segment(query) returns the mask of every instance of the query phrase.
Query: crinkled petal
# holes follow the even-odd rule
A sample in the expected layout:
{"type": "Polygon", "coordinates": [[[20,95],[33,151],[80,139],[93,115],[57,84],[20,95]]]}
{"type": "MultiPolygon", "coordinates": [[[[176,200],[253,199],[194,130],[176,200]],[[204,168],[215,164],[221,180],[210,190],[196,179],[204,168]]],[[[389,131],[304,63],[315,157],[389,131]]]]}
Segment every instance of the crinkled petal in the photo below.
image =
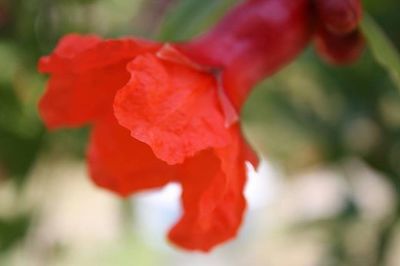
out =
{"type": "Polygon", "coordinates": [[[120,126],[115,119],[113,115],[109,115],[96,123],[93,130],[88,151],[87,157],[90,175],[94,182],[101,187],[108,189],[123,196],[127,196],[138,191],[148,189],[161,187],[173,179],[175,175],[175,168],[156,158],[149,146],[131,137],[128,130],[120,126]]]}
{"type": "Polygon", "coordinates": [[[225,126],[228,127],[238,121],[239,117],[234,107],[227,96],[223,87],[223,82],[221,73],[216,68],[212,68],[204,66],[198,64],[182,53],[174,46],[167,43],[161,47],[158,51],[156,55],[160,58],[166,61],[172,62],[187,66],[193,69],[199,70],[199,71],[212,73],[215,77],[217,86],[218,98],[222,111],[225,117],[225,126]]]}
{"type": "Polygon", "coordinates": [[[236,236],[238,230],[242,222],[243,214],[246,207],[246,203],[243,193],[246,177],[245,166],[240,137],[236,129],[231,129],[232,136],[230,145],[223,148],[205,151],[190,159],[181,167],[179,174],[183,190],[182,195],[183,214],[179,221],[172,229],[169,234],[169,239],[177,245],[187,249],[194,250],[208,251],[217,245],[236,236]]]}
{"type": "Polygon", "coordinates": [[[85,123],[92,122],[111,110],[113,101],[116,91],[125,85],[129,79],[129,74],[126,69],[126,64],[139,54],[156,50],[158,45],[148,42],[130,39],[101,41],[97,38],[92,36],[83,37],[72,35],[62,39],[52,55],[42,58],[39,64],[40,69],[51,74],[46,91],[39,104],[40,113],[48,128],[52,129],[65,126],[70,127],[80,126],[85,123]]]}
{"type": "Polygon", "coordinates": [[[128,65],[128,69],[131,74],[131,79],[127,85],[117,93],[114,104],[115,114],[120,124],[130,130],[133,137],[148,144],[159,158],[170,164],[182,163],[186,158],[194,155],[198,152],[210,147],[224,146],[228,137],[227,130],[224,125],[225,119],[219,106],[215,80],[213,76],[181,64],[164,61],[150,54],[138,57],[128,65]]]}

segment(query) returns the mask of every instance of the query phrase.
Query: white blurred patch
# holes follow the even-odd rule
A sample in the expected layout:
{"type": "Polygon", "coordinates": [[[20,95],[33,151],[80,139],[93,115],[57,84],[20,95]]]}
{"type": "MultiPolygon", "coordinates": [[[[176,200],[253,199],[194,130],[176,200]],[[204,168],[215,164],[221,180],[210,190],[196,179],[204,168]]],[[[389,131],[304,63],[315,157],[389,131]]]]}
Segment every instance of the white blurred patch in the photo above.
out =
{"type": "Polygon", "coordinates": [[[85,254],[96,251],[100,246],[117,240],[120,236],[121,215],[120,210],[120,200],[110,193],[95,186],[88,177],[85,162],[60,158],[41,158],[32,173],[22,195],[19,199],[20,204],[29,210],[34,210],[33,222],[26,241],[14,258],[17,263],[9,265],[25,265],[29,266],[40,265],[53,265],[51,261],[53,257],[62,260],[58,250],[68,251],[75,259],[85,254]]]}
{"type": "Polygon", "coordinates": [[[247,168],[248,178],[245,190],[245,194],[248,204],[249,210],[254,210],[259,209],[264,207],[273,201],[277,196],[281,188],[281,183],[278,177],[279,175],[277,169],[273,167],[270,163],[263,159],[262,159],[258,168],[257,171],[254,168],[250,163],[246,163],[247,168]]]}
{"type": "Polygon", "coordinates": [[[285,187],[285,192],[281,199],[281,209],[284,220],[288,221],[303,220],[310,220],[329,217],[334,215],[341,211],[344,208],[346,199],[348,194],[348,188],[341,175],[335,171],[325,168],[315,169],[307,173],[293,177],[288,182],[285,187]]]}
{"type": "Polygon", "coordinates": [[[372,220],[377,220],[382,219],[391,213],[395,205],[395,190],[387,180],[388,177],[383,176],[377,172],[376,172],[371,169],[361,161],[357,159],[351,159],[345,165],[345,169],[352,187],[355,201],[361,211],[361,214],[366,218],[372,220]]]}
{"type": "Polygon", "coordinates": [[[86,171],[86,167],[83,162],[65,161],[48,163],[45,170],[48,174],[44,176],[43,182],[35,182],[34,193],[40,193],[41,206],[39,222],[37,227],[38,233],[42,238],[41,242],[49,245],[58,244],[77,247],[88,247],[97,242],[105,242],[113,240],[117,238],[119,233],[120,216],[119,199],[113,195],[95,186],[87,176],[86,171]]]}
{"type": "Polygon", "coordinates": [[[157,248],[162,249],[166,248],[165,241],[166,243],[166,234],[170,228],[178,218],[180,213],[180,199],[181,189],[178,184],[170,184],[163,188],[163,189],[151,192],[146,192],[135,196],[132,200],[134,204],[135,220],[134,230],[151,246],[157,248]]]}

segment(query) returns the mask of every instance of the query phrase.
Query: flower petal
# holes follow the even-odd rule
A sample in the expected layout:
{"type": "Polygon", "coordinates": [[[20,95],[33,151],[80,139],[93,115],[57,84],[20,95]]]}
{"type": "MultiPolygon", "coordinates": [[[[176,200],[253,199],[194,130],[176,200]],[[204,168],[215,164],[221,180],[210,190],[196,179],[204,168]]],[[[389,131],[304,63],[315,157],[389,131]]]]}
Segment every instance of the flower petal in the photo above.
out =
{"type": "Polygon", "coordinates": [[[131,79],[127,85],[117,93],[114,104],[115,114],[120,124],[130,130],[133,137],[150,145],[157,157],[171,164],[182,163],[186,158],[194,155],[198,152],[210,147],[224,146],[228,137],[227,130],[224,126],[224,116],[219,106],[215,78],[211,75],[189,67],[185,65],[161,60],[150,54],[138,57],[128,65],[128,69],[131,74],[131,79]]]}
{"type": "Polygon", "coordinates": [[[46,91],[39,103],[39,110],[42,118],[48,128],[53,129],[61,127],[77,127],[89,122],[92,122],[103,114],[112,110],[112,105],[113,99],[117,90],[125,85],[129,79],[129,75],[125,69],[126,61],[122,63],[88,71],[77,74],[68,71],[52,75],[48,83],[46,91]]]}
{"type": "Polygon", "coordinates": [[[129,135],[129,131],[118,124],[113,115],[109,115],[96,123],[92,132],[87,158],[91,177],[96,184],[102,187],[106,188],[123,196],[127,196],[138,191],[148,189],[161,187],[173,179],[175,175],[175,168],[156,158],[148,145],[138,141],[129,135]]]}
{"type": "Polygon", "coordinates": [[[257,170],[258,167],[260,163],[260,160],[256,152],[248,143],[243,137],[242,140],[242,154],[244,159],[248,162],[257,170]]]}
{"type": "Polygon", "coordinates": [[[40,113],[48,128],[56,128],[64,126],[71,127],[80,126],[85,123],[92,122],[105,113],[110,112],[116,91],[125,85],[129,79],[129,74],[126,69],[126,64],[137,55],[142,53],[156,50],[159,45],[139,40],[129,39],[101,41],[97,38],[92,36],[83,37],[72,35],[62,39],[52,55],[41,59],[39,66],[40,70],[52,74],[47,89],[39,104],[40,113]]]}
{"type": "Polygon", "coordinates": [[[81,54],[81,56],[75,60],[74,65],[74,72],[81,72],[85,70],[104,67],[108,65],[118,64],[121,61],[131,60],[138,55],[151,52],[152,53],[156,53],[160,49],[161,45],[157,43],[145,40],[134,38],[124,38],[126,39],[110,40],[106,40],[98,44],[94,49],[90,49],[81,54]]]}
{"type": "Polygon", "coordinates": [[[169,234],[169,239],[174,243],[184,248],[194,250],[208,251],[217,245],[235,236],[242,222],[243,214],[246,207],[246,203],[243,193],[246,177],[244,159],[242,155],[240,136],[236,130],[232,129],[232,142],[229,146],[212,150],[205,151],[185,162],[180,171],[180,180],[183,188],[182,199],[184,213],[179,221],[172,229],[169,234]]]}
{"type": "Polygon", "coordinates": [[[94,35],[89,35],[83,36],[76,34],[70,34],[63,37],[59,42],[57,46],[52,54],[48,56],[43,56],[39,61],[38,67],[41,72],[46,73],[51,73],[59,71],[64,71],[66,66],[69,67],[71,62],[74,57],[87,50],[95,46],[102,41],[101,38],[94,35]]]}

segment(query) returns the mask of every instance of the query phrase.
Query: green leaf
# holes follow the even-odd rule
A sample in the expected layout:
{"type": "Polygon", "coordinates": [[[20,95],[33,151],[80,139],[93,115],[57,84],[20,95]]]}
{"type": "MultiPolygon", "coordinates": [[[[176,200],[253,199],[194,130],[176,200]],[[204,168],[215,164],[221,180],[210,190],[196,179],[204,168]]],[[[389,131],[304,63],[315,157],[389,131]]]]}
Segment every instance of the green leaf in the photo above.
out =
{"type": "Polygon", "coordinates": [[[0,219],[0,252],[4,252],[12,248],[16,244],[20,241],[26,236],[30,223],[30,217],[27,215],[21,215],[23,216],[16,217],[12,219],[0,219]]]}
{"type": "Polygon", "coordinates": [[[159,38],[162,40],[175,41],[184,40],[202,32],[205,28],[209,27],[217,21],[237,0],[221,0],[217,1],[213,0],[180,0],[167,16],[160,31],[159,38]]]}
{"type": "Polygon", "coordinates": [[[19,136],[0,127],[0,167],[5,168],[6,173],[10,177],[12,177],[14,182],[18,185],[23,185],[26,178],[28,172],[35,161],[41,146],[43,134],[43,130],[42,130],[32,137],[19,136]]]}
{"type": "Polygon", "coordinates": [[[12,179],[18,185],[23,185],[28,172],[33,164],[40,149],[44,132],[44,130],[39,121],[24,114],[22,104],[20,100],[13,89],[11,84],[0,82],[0,168],[6,173],[7,177],[12,179]]]}
{"type": "Polygon", "coordinates": [[[363,20],[361,26],[370,48],[377,62],[388,71],[393,81],[400,91],[400,55],[391,41],[387,36],[383,30],[374,20],[371,16],[366,15],[363,20]]]}

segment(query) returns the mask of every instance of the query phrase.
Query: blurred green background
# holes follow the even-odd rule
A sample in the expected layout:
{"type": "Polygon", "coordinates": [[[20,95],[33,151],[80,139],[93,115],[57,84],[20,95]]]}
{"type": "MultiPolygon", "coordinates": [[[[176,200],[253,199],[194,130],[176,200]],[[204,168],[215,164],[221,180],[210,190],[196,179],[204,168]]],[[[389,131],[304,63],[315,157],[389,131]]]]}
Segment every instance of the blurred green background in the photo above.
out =
{"type": "Polygon", "coordinates": [[[275,196],[247,216],[244,232],[239,239],[209,255],[184,254],[169,247],[161,239],[154,246],[142,233],[139,201],[123,201],[94,187],[87,179],[84,163],[84,153],[88,129],[66,130],[47,133],[39,119],[36,106],[45,86],[46,77],[37,73],[36,66],[39,57],[50,52],[60,37],[69,32],[94,33],[110,38],[131,35],[147,37],[165,41],[184,40],[200,33],[212,24],[238,1],[229,0],[0,0],[0,265],[22,266],[39,265],[262,265],[270,266],[355,265],[365,266],[400,265],[400,234],[399,230],[400,208],[400,78],[400,65],[397,52],[400,48],[400,2],[396,0],[364,0],[365,9],[370,15],[363,25],[371,45],[360,60],[352,66],[339,68],[326,65],[315,54],[311,46],[293,63],[255,89],[242,115],[246,135],[257,151],[267,158],[275,183],[264,189],[275,196]],[[320,204],[320,212],[309,214],[315,204],[320,204]]]}

